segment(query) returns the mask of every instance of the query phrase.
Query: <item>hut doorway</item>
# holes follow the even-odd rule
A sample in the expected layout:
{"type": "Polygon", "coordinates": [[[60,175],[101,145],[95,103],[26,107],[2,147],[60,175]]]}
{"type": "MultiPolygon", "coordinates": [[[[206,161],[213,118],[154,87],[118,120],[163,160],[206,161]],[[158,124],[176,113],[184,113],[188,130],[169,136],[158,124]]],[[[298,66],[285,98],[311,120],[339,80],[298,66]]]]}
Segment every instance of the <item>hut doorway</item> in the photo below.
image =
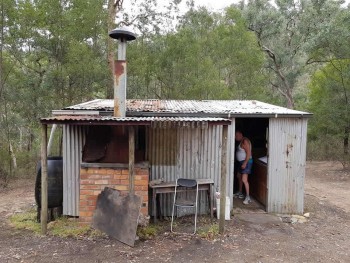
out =
{"type": "MultiPolygon", "coordinates": [[[[267,164],[268,142],[268,138],[269,118],[235,118],[236,130],[238,129],[242,131],[245,137],[249,138],[252,144],[253,168],[252,173],[249,177],[250,193],[253,201],[251,205],[247,206],[242,204],[243,199],[234,198],[233,203],[234,207],[236,207],[253,210],[261,210],[266,211],[267,197],[267,164]]],[[[234,193],[237,192],[239,187],[237,179],[235,175],[234,184],[234,193]]],[[[238,166],[236,162],[234,172],[236,176],[238,166]]],[[[235,148],[239,145],[235,142],[235,148]]]]}

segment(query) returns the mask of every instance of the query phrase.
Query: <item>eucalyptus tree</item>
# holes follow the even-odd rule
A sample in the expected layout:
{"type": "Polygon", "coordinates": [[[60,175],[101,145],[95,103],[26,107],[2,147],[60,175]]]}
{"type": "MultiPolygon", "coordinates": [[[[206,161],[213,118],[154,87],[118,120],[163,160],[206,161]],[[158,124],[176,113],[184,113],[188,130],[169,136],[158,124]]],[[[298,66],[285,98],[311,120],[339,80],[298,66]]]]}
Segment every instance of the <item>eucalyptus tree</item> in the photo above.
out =
{"type": "Polygon", "coordinates": [[[301,76],[305,73],[305,66],[309,64],[311,58],[308,51],[320,40],[320,32],[332,31],[334,27],[333,21],[342,10],[340,2],[329,0],[303,0],[299,1],[293,0],[278,0],[273,2],[266,0],[251,0],[243,9],[247,22],[248,28],[256,34],[259,47],[265,54],[267,59],[265,67],[270,73],[270,84],[272,88],[280,93],[286,99],[286,104],[289,108],[293,108],[295,104],[294,94],[298,79],[301,76]]]}
{"type": "Polygon", "coordinates": [[[162,35],[155,35],[151,37],[139,39],[130,45],[129,68],[129,85],[132,97],[141,97],[145,96],[153,98],[174,99],[244,99],[253,98],[258,99],[267,98],[264,88],[265,84],[264,75],[261,68],[264,59],[256,43],[255,35],[247,30],[239,10],[232,8],[228,9],[224,14],[212,13],[204,8],[195,9],[192,7],[180,20],[176,30],[162,35]]]}
{"type": "Polygon", "coordinates": [[[350,164],[349,146],[350,132],[350,49],[349,45],[350,41],[350,12],[349,7],[342,9],[332,21],[332,30],[327,30],[323,28],[318,34],[317,41],[311,46],[308,64],[325,63],[313,76],[309,87],[310,91],[309,100],[309,110],[314,113],[314,117],[310,123],[310,137],[313,143],[320,147],[329,146],[324,150],[330,156],[336,156],[345,166],[350,164]]]}
{"type": "MultiPolygon", "coordinates": [[[[35,169],[35,165],[30,161],[36,159],[37,139],[38,119],[49,114],[50,110],[91,98],[96,93],[103,89],[105,81],[108,77],[107,70],[107,62],[105,58],[105,43],[100,39],[101,33],[105,34],[106,16],[103,0],[94,1],[76,0],[66,1],[60,0],[50,1],[46,0],[20,1],[3,0],[1,4],[1,73],[0,106],[1,110],[0,149],[9,148],[8,153],[1,156],[0,160],[11,159],[13,168],[15,157],[19,157],[19,166],[26,169],[28,166],[35,169]]],[[[11,170],[11,165],[0,165],[4,170],[11,170]]]]}
{"type": "Polygon", "coordinates": [[[349,152],[350,114],[350,59],[343,59],[341,60],[333,60],[315,73],[309,85],[310,91],[309,97],[310,101],[309,110],[313,112],[315,116],[311,119],[310,126],[310,139],[317,142],[319,147],[329,156],[332,156],[343,162],[344,166],[350,164],[349,152]]]}
{"type": "Polygon", "coordinates": [[[0,178],[4,179],[5,186],[17,165],[17,159],[14,150],[14,141],[12,135],[13,130],[11,126],[12,120],[13,122],[9,100],[9,93],[10,89],[9,82],[10,78],[9,77],[15,65],[11,60],[8,51],[10,44],[10,38],[9,29],[14,23],[16,14],[14,9],[15,1],[9,0],[3,0],[0,4],[0,178]]]}

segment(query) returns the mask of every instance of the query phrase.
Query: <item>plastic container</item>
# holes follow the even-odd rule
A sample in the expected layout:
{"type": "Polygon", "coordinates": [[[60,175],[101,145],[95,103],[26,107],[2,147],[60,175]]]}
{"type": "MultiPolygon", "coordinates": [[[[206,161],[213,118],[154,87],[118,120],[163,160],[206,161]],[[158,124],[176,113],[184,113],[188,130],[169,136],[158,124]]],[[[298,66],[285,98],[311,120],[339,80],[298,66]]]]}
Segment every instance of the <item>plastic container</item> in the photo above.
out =
{"type": "MultiPolygon", "coordinates": [[[[227,195],[226,197],[225,212],[225,220],[230,220],[230,199],[227,195]]],[[[216,205],[217,219],[221,219],[219,218],[220,216],[220,199],[216,198],[216,205]]]]}

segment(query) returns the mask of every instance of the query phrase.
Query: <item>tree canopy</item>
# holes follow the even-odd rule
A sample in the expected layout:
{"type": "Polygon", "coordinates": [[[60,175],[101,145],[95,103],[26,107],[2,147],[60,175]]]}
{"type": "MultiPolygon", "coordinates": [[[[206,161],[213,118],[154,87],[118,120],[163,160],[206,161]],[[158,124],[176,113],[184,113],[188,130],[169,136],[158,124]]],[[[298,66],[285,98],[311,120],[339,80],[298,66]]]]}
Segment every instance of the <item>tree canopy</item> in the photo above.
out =
{"type": "Polygon", "coordinates": [[[274,2],[266,0],[253,0],[243,7],[243,12],[246,19],[248,28],[256,34],[259,46],[266,56],[266,60],[265,67],[269,73],[269,80],[271,87],[282,95],[285,99],[289,108],[294,108],[295,104],[295,91],[299,78],[303,76],[307,71],[306,66],[311,63],[325,60],[329,53],[330,43],[334,42],[334,38],[337,37],[334,30],[340,28],[336,20],[343,16],[345,10],[341,8],[341,2],[327,0],[317,1],[305,0],[301,1],[287,0],[278,0],[274,2]]]}
{"type": "Polygon", "coordinates": [[[140,38],[129,46],[129,97],[172,99],[244,99],[253,98],[268,99],[268,92],[264,89],[266,78],[261,68],[264,58],[256,44],[255,35],[246,30],[244,21],[238,9],[230,8],[223,14],[212,14],[203,8],[198,10],[190,10],[179,23],[176,31],[164,35],[156,34],[146,38],[140,38]]]}

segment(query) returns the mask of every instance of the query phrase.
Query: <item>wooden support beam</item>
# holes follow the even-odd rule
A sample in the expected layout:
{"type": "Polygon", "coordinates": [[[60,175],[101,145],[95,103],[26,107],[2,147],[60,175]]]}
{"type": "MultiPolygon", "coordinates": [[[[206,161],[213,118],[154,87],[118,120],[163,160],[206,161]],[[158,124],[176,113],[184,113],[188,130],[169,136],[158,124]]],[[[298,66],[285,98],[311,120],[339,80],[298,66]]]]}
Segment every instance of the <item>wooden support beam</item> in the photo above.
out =
{"type": "Polygon", "coordinates": [[[223,125],[222,135],[221,154],[221,169],[220,190],[220,210],[219,229],[219,233],[223,235],[225,228],[225,216],[226,196],[226,192],[227,172],[227,145],[228,129],[228,125],[223,125]]]}
{"type": "Polygon", "coordinates": [[[135,160],[135,131],[134,126],[130,126],[129,129],[129,193],[133,194],[134,192],[134,182],[135,174],[134,170],[135,160]]]}
{"type": "Polygon", "coordinates": [[[46,124],[42,124],[42,130],[41,128],[42,133],[41,148],[41,218],[41,233],[46,236],[47,230],[48,208],[48,185],[47,164],[47,126],[46,124]]]}

